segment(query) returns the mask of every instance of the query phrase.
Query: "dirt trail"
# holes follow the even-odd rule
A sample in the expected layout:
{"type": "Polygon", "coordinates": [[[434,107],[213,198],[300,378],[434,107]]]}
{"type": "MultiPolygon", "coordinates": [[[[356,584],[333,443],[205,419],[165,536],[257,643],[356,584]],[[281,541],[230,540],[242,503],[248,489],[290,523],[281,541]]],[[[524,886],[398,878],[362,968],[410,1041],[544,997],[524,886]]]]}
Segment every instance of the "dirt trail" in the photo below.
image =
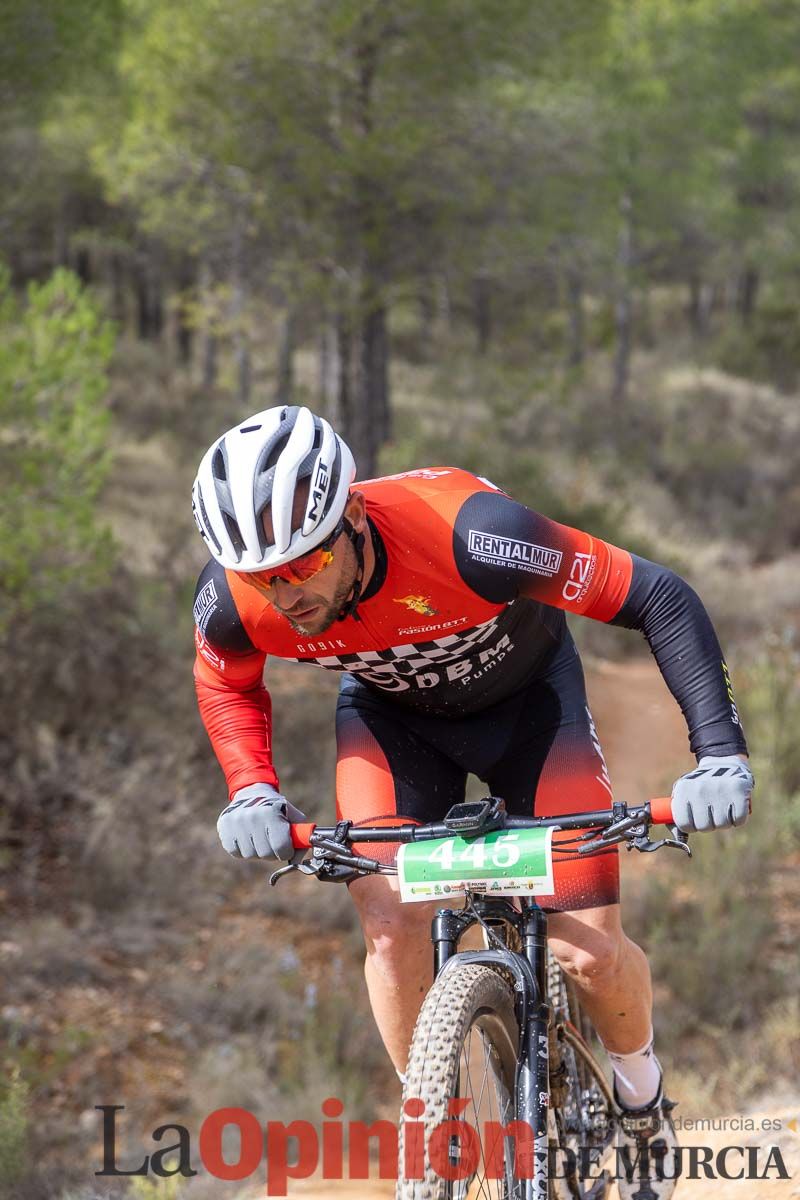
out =
{"type": "Polygon", "coordinates": [[[619,663],[590,659],[587,665],[587,688],[589,699],[617,798],[630,803],[640,803],[654,794],[667,794],[676,776],[695,765],[689,750],[687,729],[678,705],[670,694],[654,661],[649,658],[619,663]]]}

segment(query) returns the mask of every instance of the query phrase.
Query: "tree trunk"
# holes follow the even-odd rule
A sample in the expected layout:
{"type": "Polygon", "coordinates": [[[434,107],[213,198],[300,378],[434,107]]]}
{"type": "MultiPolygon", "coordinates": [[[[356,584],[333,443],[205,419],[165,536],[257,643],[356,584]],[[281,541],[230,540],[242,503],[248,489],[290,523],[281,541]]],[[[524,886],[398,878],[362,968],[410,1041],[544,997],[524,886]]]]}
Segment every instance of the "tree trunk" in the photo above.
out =
{"type": "Polygon", "coordinates": [[[336,390],[337,384],[337,350],[335,329],[326,315],[319,332],[317,348],[318,376],[317,384],[318,404],[320,412],[335,423],[338,419],[336,390]]]}
{"type": "Polygon", "coordinates": [[[62,195],[56,207],[55,220],[53,232],[53,259],[55,267],[68,265],[68,258],[67,205],[62,195]]]}
{"type": "MultiPolygon", "coordinates": [[[[374,176],[365,172],[356,181],[359,245],[358,344],[354,426],[360,477],[371,477],[376,471],[378,448],[391,432],[389,386],[388,382],[389,344],[385,298],[387,270],[385,241],[388,236],[382,194],[374,176]]],[[[382,26],[385,16],[379,5],[363,15],[354,49],[357,71],[355,105],[357,134],[365,140],[374,133],[373,92],[385,31],[382,26]]]]}
{"type": "Polygon", "coordinates": [[[657,340],[654,332],[651,299],[651,290],[646,281],[642,285],[639,292],[639,318],[637,322],[638,339],[641,345],[649,349],[654,349],[657,340]]]}
{"type": "Polygon", "coordinates": [[[74,267],[75,273],[81,281],[84,286],[92,284],[92,272],[91,257],[89,251],[86,247],[81,247],[75,252],[74,267]]]}
{"type": "Polygon", "coordinates": [[[687,313],[691,335],[696,341],[704,336],[702,312],[702,296],[703,286],[700,277],[693,273],[689,279],[689,295],[687,307],[687,313]]]}
{"type": "Polygon", "coordinates": [[[177,309],[176,326],[176,340],[179,362],[188,368],[191,364],[194,336],[194,329],[188,318],[187,303],[195,285],[195,265],[189,257],[185,256],[181,261],[178,276],[178,285],[180,293],[177,309]]]}
{"type": "Polygon", "coordinates": [[[279,341],[275,404],[291,404],[294,386],[294,349],[296,325],[296,318],[294,313],[291,309],[287,309],[282,320],[279,341]]]}
{"type": "Polygon", "coordinates": [[[737,294],[737,309],[743,324],[747,325],[751,323],[755,310],[760,283],[760,274],[757,268],[747,264],[739,275],[737,294]]]}
{"type": "Polygon", "coordinates": [[[109,261],[109,265],[111,300],[111,312],[113,321],[122,329],[126,328],[127,320],[127,308],[124,281],[123,265],[119,254],[112,252],[109,261]]]}
{"type": "Polygon", "coordinates": [[[432,344],[436,315],[435,284],[432,276],[426,275],[421,280],[417,295],[419,320],[418,339],[421,353],[423,357],[427,357],[432,344]]]}
{"type": "Polygon", "coordinates": [[[488,352],[492,334],[491,289],[491,283],[487,273],[481,272],[473,279],[473,310],[476,338],[476,347],[479,354],[483,356],[488,352]]]}
{"type": "Polygon", "coordinates": [[[137,324],[137,335],[140,340],[147,340],[150,335],[150,310],[146,274],[142,265],[137,264],[134,275],[134,285],[136,300],[137,324]]]}
{"type": "Polygon", "coordinates": [[[140,340],[159,340],[163,331],[164,316],[160,277],[153,263],[149,249],[141,255],[135,269],[134,279],[137,313],[137,331],[140,340]]]}
{"type": "Polygon", "coordinates": [[[566,283],[568,322],[566,362],[568,367],[573,369],[582,367],[585,356],[585,326],[583,302],[583,275],[575,265],[569,265],[566,269],[566,283]]]}
{"type": "Polygon", "coordinates": [[[437,320],[449,336],[452,329],[452,306],[449,282],[445,272],[437,276],[436,297],[436,310],[437,320]]]}
{"type": "Polygon", "coordinates": [[[218,340],[212,310],[213,273],[207,260],[202,260],[199,269],[199,288],[202,317],[202,386],[205,391],[211,391],[216,387],[218,372],[218,340]]]}
{"type": "Polygon", "coordinates": [[[250,347],[246,324],[247,291],[244,268],[244,250],[241,226],[237,223],[234,229],[232,257],[231,323],[232,325],[237,384],[237,399],[244,409],[249,405],[251,392],[252,372],[250,347]]]}
{"type": "Polygon", "coordinates": [[[214,333],[206,333],[203,351],[203,371],[202,386],[208,392],[216,387],[218,372],[218,339],[214,333]]]}
{"type": "Polygon", "coordinates": [[[709,331],[712,314],[718,295],[716,287],[712,284],[704,283],[701,277],[695,273],[689,278],[689,296],[687,306],[687,315],[691,334],[694,340],[699,340],[705,338],[709,331]]]}
{"type": "Polygon", "coordinates": [[[615,405],[622,405],[626,398],[629,381],[632,344],[632,279],[634,260],[634,246],[631,196],[627,194],[622,197],[620,204],[620,226],[618,238],[617,264],[618,268],[617,291],[615,306],[615,321],[616,343],[613,372],[612,401],[615,405]]]}
{"type": "Polygon", "coordinates": [[[341,310],[337,315],[335,328],[336,364],[336,400],[337,408],[336,419],[344,437],[351,445],[361,477],[367,477],[360,470],[360,446],[356,445],[357,432],[355,416],[355,402],[352,375],[352,337],[350,321],[347,313],[341,310]]]}
{"type": "Polygon", "coordinates": [[[379,303],[363,316],[359,336],[358,407],[360,431],[359,441],[364,459],[364,467],[370,478],[376,473],[378,448],[391,436],[389,402],[388,368],[389,346],[385,307],[379,303]]]}

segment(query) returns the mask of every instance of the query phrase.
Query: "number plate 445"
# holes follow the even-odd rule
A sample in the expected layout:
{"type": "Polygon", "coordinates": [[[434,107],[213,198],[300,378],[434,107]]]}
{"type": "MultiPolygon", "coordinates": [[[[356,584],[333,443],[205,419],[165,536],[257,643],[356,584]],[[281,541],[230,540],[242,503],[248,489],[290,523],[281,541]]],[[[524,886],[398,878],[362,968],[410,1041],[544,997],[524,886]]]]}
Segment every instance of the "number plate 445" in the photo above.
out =
{"type": "Polygon", "coordinates": [[[498,831],[480,837],[468,838],[455,837],[405,845],[400,848],[397,861],[401,901],[412,902],[455,897],[469,891],[499,895],[545,895],[553,893],[552,828],[498,831]]]}

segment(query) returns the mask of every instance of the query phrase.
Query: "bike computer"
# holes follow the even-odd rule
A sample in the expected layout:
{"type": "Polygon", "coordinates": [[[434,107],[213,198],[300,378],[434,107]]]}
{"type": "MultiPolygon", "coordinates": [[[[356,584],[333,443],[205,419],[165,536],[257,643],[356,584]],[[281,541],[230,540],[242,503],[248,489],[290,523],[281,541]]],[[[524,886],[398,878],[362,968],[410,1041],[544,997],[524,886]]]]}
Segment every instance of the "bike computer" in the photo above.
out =
{"type": "Polygon", "coordinates": [[[478,801],[462,802],[451,807],[444,819],[445,826],[453,833],[486,833],[503,827],[505,819],[505,801],[496,797],[488,797],[478,801]]]}

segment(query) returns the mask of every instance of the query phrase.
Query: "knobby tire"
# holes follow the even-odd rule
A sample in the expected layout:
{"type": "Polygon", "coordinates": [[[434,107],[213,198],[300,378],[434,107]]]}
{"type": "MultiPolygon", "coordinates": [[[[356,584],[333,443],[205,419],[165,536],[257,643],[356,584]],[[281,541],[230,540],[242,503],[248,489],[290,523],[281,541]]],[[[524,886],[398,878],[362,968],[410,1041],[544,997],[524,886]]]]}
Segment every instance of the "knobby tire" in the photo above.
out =
{"type": "MultiPolygon", "coordinates": [[[[517,1200],[522,1191],[513,1178],[513,1149],[508,1145],[488,1144],[483,1134],[486,1120],[505,1124],[514,1119],[514,1084],[519,1037],[511,986],[496,970],[480,965],[458,965],[443,972],[430,989],[417,1020],[407,1068],[403,1100],[421,1100],[425,1106],[423,1115],[402,1120],[396,1200],[517,1200]],[[428,1154],[431,1133],[442,1123],[453,1119],[448,1104],[453,1097],[470,1100],[460,1125],[451,1125],[450,1151],[445,1164],[453,1175],[471,1168],[464,1179],[448,1179],[433,1167],[428,1154]],[[419,1163],[421,1178],[405,1178],[406,1125],[412,1119],[424,1125],[424,1165],[419,1163]],[[478,1132],[478,1144],[458,1132],[465,1122],[478,1132]],[[502,1177],[491,1177],[494,1170],[502,1177]]],[[[441,1151],[435,1165],[442,1167],[441,1151]]]]}

